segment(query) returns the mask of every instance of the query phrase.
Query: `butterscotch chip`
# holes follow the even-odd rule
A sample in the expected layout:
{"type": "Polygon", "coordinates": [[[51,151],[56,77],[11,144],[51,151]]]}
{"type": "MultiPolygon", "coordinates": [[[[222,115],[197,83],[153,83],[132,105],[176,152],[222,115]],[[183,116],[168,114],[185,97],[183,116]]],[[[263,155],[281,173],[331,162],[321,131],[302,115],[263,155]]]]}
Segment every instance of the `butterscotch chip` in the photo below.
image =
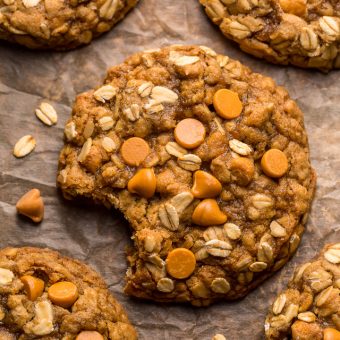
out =
{"type": "Polygon", "coordinates": [[[55,304],[64,308],[68,308],[72,306],[77,299],[78,297],[78,290],[75,284],[71,282],[63,281],[64,282],[59,282],[52,285],[48,290],[48,295],[51,301],[55,304]]]}
{"type": "MultiPolygon", "coordinates": [[[[119,209],[131,225],[134,244],[127,271],[125,292],[129,295],[161,302],[187,302],[197,306],[204,306],[223,299],[231,300],[242,297],[286,263],[298,247],[315,186],[315,176],[309,161],[309,152],[302,112],[282,87],[277,87],[272,79],[253,72],[238,62],[215,52],[208,47],[186,46],[173,46],[136,54],[123,63],[110,69],[95,99],[92,90],[78,97],[67,125],[77,132],[71,139],[67,139],[60,156],[58,184],[67,198],[83,196],[119,209]],[[195,254],[197,268],[188,281],[180,281],[166,272],[166,258],[172,248],[186,248],[195,254]],[[291,168],[278,181],[272,180],[262,171],[261,157],[271,144],[285,153],[291,168]],[[241,113],[233,122],[222,118],[213,104],[213,96],[222,88],[234,99],[228,101],[233,110],[238,106],[241,113]],[[136,138],[149,146],[134,168],[124,160],[123,151],[129,138],[136,138]],[[112,117],[114,123],[109,130],[103,130],[98,122],[104,117],[112,117]],[[91,125],[91,136],[83,129],[91,125]],[[113,141],[113,146],[107,147],[106,139],[113,141]],[[154,190],[153,172],[156,177],[156,186],[154,190]]],[[[247,6],[255,1],[233,1],[236,7],[247,6]]],[[[339,261],[332,249],[327,256],[332,261],[339,261]]],[[[136,157],[141,155],[133,147],[129,154],[136,157]]]]}
{"type": "Polygon", "coordinates": [[[149,146],[147,142],[141,138],[137,137],[134,137],[127,139],[123,144],[121,148],[121,154],[123,159],[128,165],[133,166],[138,166],[143,162],[150,152],[150,150],[149,146]]]}
{"type": "Polygon", "coordinates": [[[0,297],[0,340],[28,339],[59,339],[102,340],[109,335],[110,340],[136,340],[137,336],[124,310],[110,293],[106,284],[98,274],[83,262],[62,256],[57,252],[47,249],[28,247],[21,248],[7,248],[0,250],[0,297]]]}
{"type": "Polygon", "coordinates": [[[252,180],[254,176],[255,172],[254,161],[250,159],[243,157],[239,157],[234,159],[231,161],[230,169],[232,174],[234,178],[237,183],[242,186],[244,185],[248,185],[252,180]]]}
{"type": "Polygon", "coordinates": [[[0,3],[1,20],[0,21],[0,38],[15,43],[20,44],[32,49],[46,49],[67,50],[75,48],[81,45],[89,44],[95,38],[105,32],[110,30],[116,23],[123,19],[128,12],[138,3],[138,0],[107,0],[99,1],[95,0],[83,1],[72,1],[66,2],[62,1],[26,0],[5,0],[0,3]]]}
{"type": "Polygon", "coordinates": [[[325,330],[324,328],[323,339],[324,340],[340,340],[340,331],[337,330],[333,328],[326,328],[325,330]]]}
{"type": "Polygon", "coordinates": [[[187,118],[179,122],[176,127],[174,133],[175,138],[178,144],[185,148],[189,149],[193,149],[197,147],[203,143],[206,133],[204,125],[200,121],[191,118],[187,118]]]}
{"type": "Polygon", "coordinates": [[[26,216],[32,220],[33,221],[37,223],[41,222],[44,216],[44,204],[42,199],[40,195],[40,191],[37,189],[32,189],[21,197],[18,201],[16,205],[17,212],[22,215],[26,216]]]}
{"type": "Polygon", "coordinates": [[[303,264],[296,268],[293,276],[288,285],[288,289],[280,293],[270,309],[265,322],[266,338],[271,340],[278,339],[301,339],[340,340],[340,335],[339,315],[340,311],[340,284],[339,280],[340,266],[340,256],[339,261],[333,261],[333,258],[328,258],[329,252],[340,255],[340,243],[326,245],[318,256],[313,261],[303,264]]]}
{"type": "Polygon", "coordinates": [[[23,283],[29,300],[34,301],[39,297],[41,296],[44,290],[45,285],[44,281],[38,278],[34,277],[30,275],[25,275],[20,278],[20,279],[23,283]]]}
{"type": "MultiPolygon", "coordinates": [[[[256,57],[265,59],[270,62],[284,65],[291,64],[305,68],[315,68],[328,71],[332,69],[338,69],[340,65],[338,60],[340,52],[339,44],[340,38],[340,11],[337,1],[321,0],[316,4],[314,0],[273,0],[269,1],[231,0],[198,0],[203,6],[208,16],[220,29],[225,36],[239,44],[242,50],[256,57]]],[[[221,58],[222,65],[226,62],[221,58]]]]}
{"type": "Polygon", "coordinates": [[[154,173],[153,169],[141,169],[132,177],[128,183],[128,190],[132,193],[138,194],[142,197],[146,198],[150,198],[154,195],[156,188],[156,177],[154,173]]]}
{"type": "Polygon", "coordinates": [[[281,177],[287,172],[288,168],[288,161],[286,155],[281,151],[277,149],[269,149],[263,156],[261,160],[261,165],[262,169],[267,176],[275,178],[279,178],[281,177]]]}
{"type": "Polygon", "coordinates": [[[242,102],[241,102],[237,93],[233,91],[226,89],[220,89],[214,94],[213,99],[213,104],[216,111],[219,116],[225,119],[232,119],[237,118],[241,114],[243,107],[242,102]]]}
{"type": "Polygon", "coordinates": [[[213,198],[217,196],[221,193],[222,189],[222,186],[220,182],[213,176],[207,172],[199,170],[195,172],[194,177],[194,183],[191,191],[195,198],[213,198]]]}
{"type": "Polygon", "coordinates": [[[306,14],[307,6],[307,0],[293,0],[295,1],[289,0],[279,0],[280,5],[283,11],[286,13],[292,14],[300,17],[304,16],[306,14]]]}
{"type": "Polygon", "coordinates": [[[225,223],[227,220],[227,216],[220,209],[216,200],[212,199],[205,199],[198,204],[193,213],[192,218],[193,223],[201,226],[218,225],[225,223]]]}
{"type": "Polygon", "coordinates": [[[76,340],[104,340],[103,336],[99,333],[96,331],[82,331],[81,334],[80,332],[76,338],[76,340]]]}
{"type": "Polygon", "coordinates": [[[196,263],[195,255],[189,250],[185,248],[177,248],[168,253],[166,261],[166,268],[168,273],[173,277],[177,279],[184,279],[188,277],[193,273],[195,269],[196,263]]]}

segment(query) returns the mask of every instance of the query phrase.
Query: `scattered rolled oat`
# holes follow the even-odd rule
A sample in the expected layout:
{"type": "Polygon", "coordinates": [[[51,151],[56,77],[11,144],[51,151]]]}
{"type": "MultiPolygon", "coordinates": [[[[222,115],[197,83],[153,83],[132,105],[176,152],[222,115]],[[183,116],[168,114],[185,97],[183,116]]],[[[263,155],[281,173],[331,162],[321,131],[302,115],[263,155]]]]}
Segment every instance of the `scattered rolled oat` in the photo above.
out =
{"type": "Polygon", "coordinates": [[[54,108],[53,106],[48,103],[44,102],[42,102],[39,107],[39,108],[35,110],[35,113],[38,118],[45,124],[49,126],[51,126],[57,123],[58,118],[57,113],[54,108]]]}
{"type": "Polygon", "coordinates": [[[14,147],[13,154],[15,157],[20,158],[24,157],[31,153],[34,149],[36,145],[36,141],[34,137],[30,135],[26,135],[24,136],[18,140],[14,147]]]}

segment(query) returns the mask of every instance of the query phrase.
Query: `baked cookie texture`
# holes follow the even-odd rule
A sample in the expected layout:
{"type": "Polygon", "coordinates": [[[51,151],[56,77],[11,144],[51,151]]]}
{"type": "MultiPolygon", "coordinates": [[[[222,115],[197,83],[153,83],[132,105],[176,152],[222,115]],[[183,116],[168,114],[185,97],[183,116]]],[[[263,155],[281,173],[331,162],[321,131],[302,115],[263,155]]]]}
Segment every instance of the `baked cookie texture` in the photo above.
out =
{"type": "Polygon", "coordinates": [[[270,309],[265,323],[266,339],[280,339],[307,340],[311,339],[316,340],[336,340],[340,338],[340,243],[326,245],[317,258],[310,262],[302,265],[296,269],[293,277],[289,283],[287,289],[278,296],[270,309]]]}
{"type": "Polygon", "coordinates": [[[199,0],[211,20],[218,26],[225,36],[239,44],[242,50],[255,56],[276,64],[292,64],[300,67],[315,68],[326,71],[340,67],[340,3],[336,0],[199,0]]]}
{"type": "Polygon", "coordinates": [[[173,46],[133,55],[122,64],[109,69],[103,87],[78,95],[70,118],[65,127],[65,146],[61,152],[57,181],[66,198],[88,197],[109,207],[115,207],[123,213],[133,229],[134,247],[128,251],[129,267],[126,278],[125,293],[141,298],[167,302],[187,302],[200,306],[224,299],[231,300],[243,297],[267,277],[284,265],[298,247],[315,187],[315,174],[310,165],[307,136],[303,124],[303,114],[284,88],[276,86],[272,79],[253,72],[243,65],[204,46],[173,46]]]}
{"type": "Polygon", "coordinates": [[[136,5],[139,0],[24,0],[0,0],[0,38],[12,42],[20,44],[32,49],[47,49],[66,50],[75,48],[81,45],[89,44],[92,39],[111,29],[117,22],[124,18],[128,11],[136,5]]]}
{"type": "Polygon", "coordinates": [[[123,309],[110,293],[103,279],[94,271],[82,262],[69,258],[61,256],[58,252],[47,249],[25,247],[21,248],[7,248],[0,250],[0,340],[31,339],[60,340],[76,340],[137,339],[136,333],[123,309]]]}

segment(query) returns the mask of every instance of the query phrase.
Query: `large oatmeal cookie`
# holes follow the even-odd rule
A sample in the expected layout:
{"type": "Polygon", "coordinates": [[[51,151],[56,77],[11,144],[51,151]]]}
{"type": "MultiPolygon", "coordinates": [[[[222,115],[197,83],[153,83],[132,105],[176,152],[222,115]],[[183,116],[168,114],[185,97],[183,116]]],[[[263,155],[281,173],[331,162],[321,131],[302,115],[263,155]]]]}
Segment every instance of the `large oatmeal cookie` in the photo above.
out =
{"type": "Polygon", "coordinates": [[[340,68],[340,2],[336,0],[199,0],[204,7],[207,14],[214,23],[218,25],[225,36],[239,44],[241,49],[253,55],[277,64],[293,64],[301,67],[316,68],[324,70],[329,70],[333,68],[340,68]]]}
{"type": "Polygon", "coordinates": [[[0,39],[6,40],[20,44],[33,49],[50,49],[65,50],[74,48],[78,46],[90,43],[92,39],[109,30],[126,15],[129,10],[135,6],[138,0],[25,0],[0,0],[0,39]]]}
{"type": "Polygon", "coordinates": [[[307,138],[303,123],[303,114],[283,87],[277,87],[272,79],[252,72],[238,62],[204,47],[188,46],[173,46],[130,56],[123,64],[110,68],[103,86],[78,96],[70,119],[65,128],[66,144],[60,155],[58,184],[67,198],[84,196],[121,210],[133,228],[134,249],[129,252],[126,292],[133,296],[160,301],[190,302],[195,305],[207,305],[216,300],[240,298],[281,267],[291,256],[298,246],[315,186],[315,176],[310,164],[307,138]]]}
{"type": "Polygon", "coordinates": [[[132,340],[137,338],[135,330],[131,325],[124,310],[109,292],[103,279],[94,271],[82,262],[62,256],[57,252],[47,249],[25,247],[21,248],[7,248],[0,250],[0,340],[31,339],[60,340],[119,340],[123,339],[132,340]]]}
{"type": "Polygon", "coordinates": [[[320,340],[336,340],[340,339],[340,243],[325,246],[320,255],[313,261],[302,265],[297,268],[293,277],[288,285],[288,289],[279,295],[272,306],[267,317],[265,325],[266,335],[266,339],[320,340]]]}

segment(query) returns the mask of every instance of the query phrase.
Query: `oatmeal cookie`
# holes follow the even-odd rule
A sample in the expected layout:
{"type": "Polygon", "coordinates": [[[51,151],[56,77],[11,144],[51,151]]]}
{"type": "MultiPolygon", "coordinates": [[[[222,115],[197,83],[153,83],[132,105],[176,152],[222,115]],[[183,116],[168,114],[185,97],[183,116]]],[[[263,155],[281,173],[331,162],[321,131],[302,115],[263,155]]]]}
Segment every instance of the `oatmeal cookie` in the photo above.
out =
{"type": "Polygon", "coordinates": [[[81,45],[88,44],[94,38],[109,30],[128,13],[127,12],[137,4],[138,0],[27,0],[0,0],[0,39],[6,40],[20,44],[32,49],[47,49],[66,50],[75,48],[81,45]]]}
{"type": "Polygon", "coordinates": [[[207,14],[214,23],[219,26],[224,35],[239,44],[242,50],[255,56],[277,64],[292,64],[300,67],[317,68],[326,71],[335,68],[340,68],[340,2],[336,0],[199,0],[204,7],[207,14]]]}
{"type": "Polygon", "coordinates": [[[137,297],[161,301],[189,302],[199,306],[223,299],[236,299],[242,297],[285,263],[295,251],[299,243],[315,187],[315,176],[309,161],[308,143],[303,121],[303,114],[284,88],[276,86],[272,79],[252,72],[240,63],[203,46],[174,46],[133,55],[122,64],[110,69],[103,85],[77,97],[71,117],[65,128],[66,144],[61,153],[57,183],[67,198],[88,197],[109,207],[113,206],[123,213],[133,229],[134,248],[129,251],[128,258],[130,265],[127,275],[126,293],[137,297]]]}
{"type": "Polygon", "coordinates": [[[288,285],[288,289],[279,295],[273,304],[270,310],[265,323],[266,339],[320,340],[336,340],[340,339],[340,243],[325,246],[320,255],[313,261],[302,265],[297,268],[293,277],[288,285]]]}
{"type": "Polygon", "coordinates": [[[106,340],[137,339],[136,332],[131,325],[125,312],[108,290],[104,281],[96,272],[82,262],[62,256],[57,252],[52,250],[27,247],[21,248],[7,248],[0,250],[0,340],[28,339],[65,340],[106,340]]]}

